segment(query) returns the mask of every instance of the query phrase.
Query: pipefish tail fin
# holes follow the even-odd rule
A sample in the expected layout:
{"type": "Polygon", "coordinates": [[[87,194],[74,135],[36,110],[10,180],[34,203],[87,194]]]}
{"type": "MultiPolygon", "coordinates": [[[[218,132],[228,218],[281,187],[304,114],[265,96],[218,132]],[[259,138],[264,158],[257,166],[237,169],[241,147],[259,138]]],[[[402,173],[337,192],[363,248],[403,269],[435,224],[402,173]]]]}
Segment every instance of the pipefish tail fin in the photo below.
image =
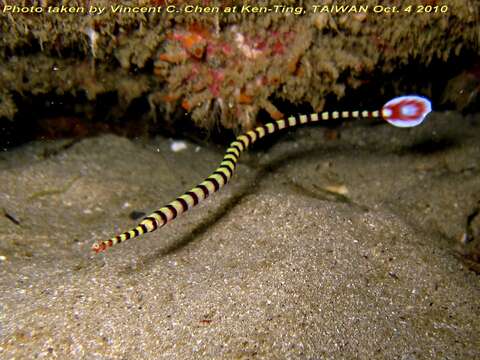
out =
{"type": "Polygon", "coordinates": [[[382,117],[390,124],[397,127],[413,127],[421,124],[432,110],[431,102],[427,98],[416,95],[408,95],[406,96],[396,97],[385,104],[382,109],[382,117]]]}

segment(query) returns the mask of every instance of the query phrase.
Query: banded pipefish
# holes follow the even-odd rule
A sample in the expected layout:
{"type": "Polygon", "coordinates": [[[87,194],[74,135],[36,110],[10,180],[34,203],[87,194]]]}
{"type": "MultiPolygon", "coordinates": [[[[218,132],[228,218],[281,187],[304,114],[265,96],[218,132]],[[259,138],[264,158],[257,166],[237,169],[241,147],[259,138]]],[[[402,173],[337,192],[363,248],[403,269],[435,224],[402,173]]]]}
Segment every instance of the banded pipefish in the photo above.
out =
{"type": "Polygon", "coordinates": [[[93,245],[92,250],[99,253],[114,245],[139,236],[145,233],[154,231],[162,227],[196,205],[227,184],[233,175],[241,153],[258,140],[283,129],[294,127],[298,125],[313,123],[335,119],[376,118],[382,118],[394,126],[401,127],[412,127],[420,124],[431,111],[431,104],[429,100],[423,97],[415,95],[408,95],[395,98],[387,102],[380,110],[370,111],[366,110],[360,111],[328,111],[304,115],[297,115],[265,124],[238,136],[229,146],[222,161],[217,169],[201,183],[161,208],[155,211],[146,217],[135,227],[111,238],[93,245]]]}

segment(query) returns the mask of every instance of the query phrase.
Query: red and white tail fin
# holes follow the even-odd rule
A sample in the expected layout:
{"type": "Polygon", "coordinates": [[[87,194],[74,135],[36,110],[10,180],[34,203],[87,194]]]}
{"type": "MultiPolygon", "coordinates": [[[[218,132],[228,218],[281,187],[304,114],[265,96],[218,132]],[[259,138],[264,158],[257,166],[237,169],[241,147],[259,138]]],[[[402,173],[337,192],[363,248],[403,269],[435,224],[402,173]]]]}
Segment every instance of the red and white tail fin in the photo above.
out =
{"type": "Polygon", "coordinates": [[[397,97],[387,102],[383,107],[381,111],[382,117],[390,124],[397,127],[413,127],[418,125],[423,122],[425,118],[432,110],[430,101],[426,98],[414,95],[397,97]]]}

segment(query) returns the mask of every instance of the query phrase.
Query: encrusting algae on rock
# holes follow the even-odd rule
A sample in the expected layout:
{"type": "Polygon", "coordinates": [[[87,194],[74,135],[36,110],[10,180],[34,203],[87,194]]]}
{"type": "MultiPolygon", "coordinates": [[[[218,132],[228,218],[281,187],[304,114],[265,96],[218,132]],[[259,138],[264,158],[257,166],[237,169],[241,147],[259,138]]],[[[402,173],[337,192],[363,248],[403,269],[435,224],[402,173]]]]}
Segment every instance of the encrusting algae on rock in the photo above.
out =
{"type": "MultiPolygon", "coordinates": [[[[256,124],[258,112],[265,111],[272,120],[282,118],[281,103],[308,105],[315,111],[322,111],[327,96],[341,98],[347,90],[378,80],[378,76],[390,73],[413,61],[420,66],[427,67],[433,60],[444,61],[478,48],[477,20],[475,13],[475,0],[453,1],[436,11],[431,2],[413,1],[408,12],[403,1],[392,1],[380,8],[377,1],[352,1],[348,8],[337,7],[331,0],[320,5],[314,1],[232,1],[206,0],[200,1],[128,0],[114,4],[106,0],[77,0],[67,3],[76,13],[59,14],[0,11],[2,37],[0,41],[0,56],[2,60],[0,83],[0,117],[14,118],[16,111],[33,96],[80,96],[78,101],[85,104],[94,103],[103,95],[109,94],[112,108],[120,115],[139,102],[148,105],[141,108],[144,114],[162,115],[164,119],[177,120],[172,115],[180,109],[190,115],[197,126],[211,129],[217,123],[224,127],[250,129],[256,124]],[[387,10],[395,6],[399,9],[397,14],[387,10]],[[421,6],[424,12],[416,13],[421,6]]],[[[45,9],[52,6],[65,6],[64,2],[45,1],[22,1],[21,6],[33,6],[45,9]]],[[[12,6],[7,0],[1,6],[12,6]]]]}
{"type": "Polygon", "coordinates": [[[311,37],[304,23],[298,22],[288,27],[281,26],[271,31],[249,32],[243,31],[236,25],[229,25],[221,33],[197,23],[192,24],[187,27],[177,26],[168,34],[164,52],[160,53],[153,72],[161,76],[168,70],[171,78],[160,98],[163,101],[180,101],[181,105],[197,121],[218,117],[224,126],[233,127],[238,125],[238,120],[245,128],[250,128],[255,124],[257,112],[261,109],[266,110],[272,119],[279,119],[284,115],[267,99],[286,76],[305,76],[306,70],[300,66],[299,60],[301,56],[311,44],[311,37]]]}

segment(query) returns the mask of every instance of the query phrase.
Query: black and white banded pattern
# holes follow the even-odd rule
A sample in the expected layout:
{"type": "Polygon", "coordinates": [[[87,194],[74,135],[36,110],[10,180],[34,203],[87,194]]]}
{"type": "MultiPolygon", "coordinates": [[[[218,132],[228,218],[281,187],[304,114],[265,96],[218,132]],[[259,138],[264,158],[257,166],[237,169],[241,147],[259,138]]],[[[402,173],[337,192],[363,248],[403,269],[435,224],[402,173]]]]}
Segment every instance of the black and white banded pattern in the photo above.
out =
{"type": "Polygon", "coordinates": [[[224,186],[232,177],[241,153],[258,140],[265,136],[286,128],[294,127],[298,125],[338,119],[357,118],[377,118],[381,116],[381,111],[334,111],[302,115],[292,116],[286,119],[283,119],[260,126],[239,136],[229,146],[222,161],[217,169],[201,183],[161,208],[155,211],[146,217],[134,228],[92,246],[92,250],[97,253],[101,252],[114,245],[139,236],[145,233],[154,231],[162,227],[183,213],[192,208],[200,202],[224,186]]]}

